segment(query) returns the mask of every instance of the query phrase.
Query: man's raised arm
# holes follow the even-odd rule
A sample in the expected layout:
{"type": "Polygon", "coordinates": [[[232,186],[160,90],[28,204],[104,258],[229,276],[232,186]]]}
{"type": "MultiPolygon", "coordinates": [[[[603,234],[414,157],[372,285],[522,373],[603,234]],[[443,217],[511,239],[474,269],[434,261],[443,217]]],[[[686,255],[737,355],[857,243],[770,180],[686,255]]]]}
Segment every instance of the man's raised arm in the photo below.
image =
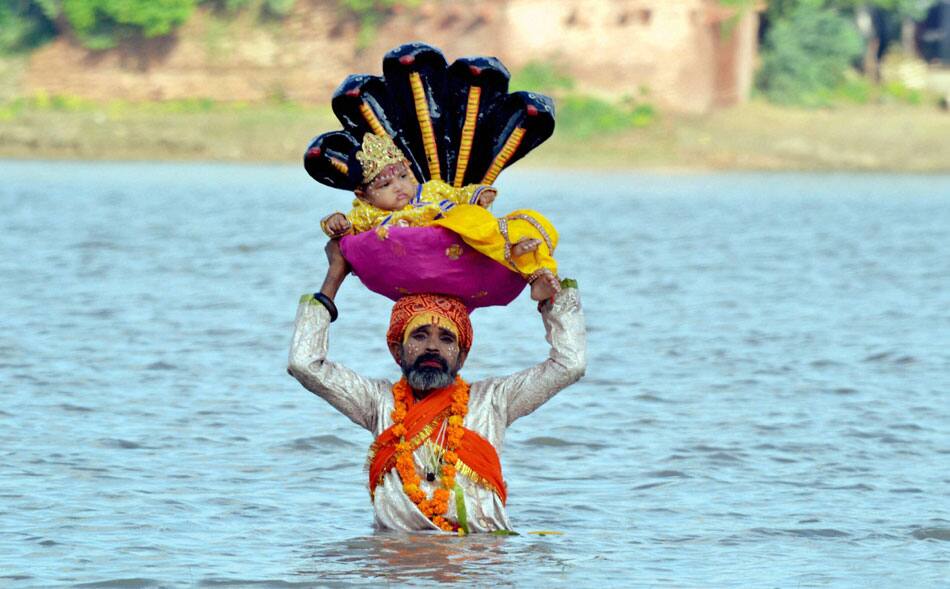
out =
{"type": "Polygon", "coordinates": [[[326,279],[319,292],[301,297],[297,312],[288,365],[288,373],[295,378],[306,388],[324,399],[354,422],[369,430],[374,432],[376,417],[375,406],[380,384],[361,376],[346,367],[327,360],[329,323],[336,317],[336,309],[333,300],[349,269],[341,254],[337,240],[330,240],[326,249],[329,265],[326,279]]]}
{"type": "Polygon", "coordinates": [[[586,328],[578,290],[573,286],[561,290],[551,302],[545,302],[541,307],[541,313],[546,332],[546,339],[551,346],[549,358],[540,364],[499,380],[499,392],[506,400],[508,426],[517,419],[531,413],[562,389],[576,382],[584,375],[586,368],[586,328]]]}

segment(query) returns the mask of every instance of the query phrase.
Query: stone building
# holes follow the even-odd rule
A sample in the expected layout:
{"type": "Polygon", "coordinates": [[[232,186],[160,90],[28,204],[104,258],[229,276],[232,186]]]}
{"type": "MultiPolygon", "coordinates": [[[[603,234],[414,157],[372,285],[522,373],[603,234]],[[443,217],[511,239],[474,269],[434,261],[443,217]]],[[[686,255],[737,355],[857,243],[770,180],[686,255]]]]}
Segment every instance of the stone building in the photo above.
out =
{"type": "Polygon", "coordinates": [[[755,62],[758,18],[756,9],[737,14],[721,7],[718,0],[426,0],[419,7],[395,12],[382,26],[370,46],[358,49],[358,23],[341,15],[337,0],[298,0],[291,15],[278,26],[259,27],[248,15],[225,21],[207,9],[199,12],[171,37],[128,43],[107,52],[91,52],[65,37],[35,52],[24,80],[27,91],[81,96],[97,99],[157,100],[200,97],[221,100],[259,100],[277,96],[322,104],[347,73],[361,71],[378,74],[383,53],[407,41],[422,40],[442,49],[450,61],[460,56],[486,54],[498,56],[514,71],[531,62],[551,62],[569,73],[583,92],[614,97],[638,97],[648,91],[650,101],[672,111],[693,112],[744,102],[749,95],[755,62]]]}
{"type": "Polygon", "coordinates": [[[397,18],[386,27],[385,39],[377,40],[370,52],[375,59],[394,35],[403,39],[422,39],[443,49],[450,59],[460,55],[494,53],[514,71],[530,62],[552,62],[569,73],[587,93],[637,97],[647,89],[650,99],[674,111],[702,112],[714,107],[738,104],[747,100],[752,84],[757,52],[758,16],[764,5],[740,12],[723,8],[718,0],[487,0],[477,3],[442,0],[423,5],[411,18],[397,18]]]}
{"type": "Polygon", "coordinates": [[[752,83],[757,45],[758,16],[755,11],[739,14],[722,9],[716,0],[509,0],[505,7],[506,32],[502,51],[515,66],[526,58],[550,57],[557,60],[594,92],[637,96],[641,88],[648,88],[651,98],[675,110],[701,112],[713,107],[740,103],[747,100],[752,83]]]}

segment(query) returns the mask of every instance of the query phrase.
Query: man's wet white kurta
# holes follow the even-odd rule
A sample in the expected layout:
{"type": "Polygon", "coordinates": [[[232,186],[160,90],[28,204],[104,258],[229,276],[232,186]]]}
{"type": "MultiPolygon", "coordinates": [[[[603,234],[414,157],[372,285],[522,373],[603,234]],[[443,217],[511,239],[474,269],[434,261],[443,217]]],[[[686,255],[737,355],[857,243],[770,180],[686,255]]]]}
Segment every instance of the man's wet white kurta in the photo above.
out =
{"type": "MultiPolygon", "coordinates": [[[[500,455],[506,428],[519,418],[531,413],[562,389],[578,380],[586,369],[586,336],[584,318],[577,289],[569,288],[561,291],[551,303],[543,305],[541,315],[551,349],[549,358],[543,362],[513,375],[471,383],[469,406],[463,425],[488,440],[500,455]]],[[[298,307],[289,361],[289,372],[306,388],[324,399],[354,422],[378,436],[392,425],[393,395],[391,381],[368,379],[337,363],[326,360],[330,319],[328,311],[318,301],[306,300],[298,307]]],[[[374,492],[375,528],[407,531],[440,529],[417,508],[403,491],[398,472],[392,468],[374,492]]],[[[456,480],[464,492],[469,532],[487,532],[511,528],[505,507],[494,492],[459,473],[456,480]]],[[[425,444],[413,452],[417,471],[424,472],[425,444]]],[[[429,497],[439,483],[426,481],[424,476],[420,485],[429,497]]],[[[455,501],[450,499],[446,519],[457,521],[455,501]]]]}

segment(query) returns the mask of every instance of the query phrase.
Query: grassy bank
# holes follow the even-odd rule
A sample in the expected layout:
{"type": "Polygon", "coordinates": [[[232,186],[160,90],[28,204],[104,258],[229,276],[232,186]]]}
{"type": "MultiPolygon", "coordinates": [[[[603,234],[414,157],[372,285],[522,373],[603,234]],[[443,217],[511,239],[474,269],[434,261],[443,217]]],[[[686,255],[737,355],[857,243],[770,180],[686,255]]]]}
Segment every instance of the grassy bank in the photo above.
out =
{"type": "MultiPolygon", "coordinates": [[[[950,171],[950,114],[929,107],[900,104],[852,106],[825,110],[799,110],[757,102],[696,117],[660,114],[644,125],[607,133],[574,133],[566,126],[524,163],[543,167],[790,170],[876,170],[926,172],[950,171]]],[[[306,142],[318,133],[339,127],[329,109],[287,103],[253,104],[222,104],[199,100],[162,103],[124,103],[96,104],[68,98],[43,96],[0,103],[0,157],[23,158],[138,160],[192,160],[299,163],[306,142]]]]}

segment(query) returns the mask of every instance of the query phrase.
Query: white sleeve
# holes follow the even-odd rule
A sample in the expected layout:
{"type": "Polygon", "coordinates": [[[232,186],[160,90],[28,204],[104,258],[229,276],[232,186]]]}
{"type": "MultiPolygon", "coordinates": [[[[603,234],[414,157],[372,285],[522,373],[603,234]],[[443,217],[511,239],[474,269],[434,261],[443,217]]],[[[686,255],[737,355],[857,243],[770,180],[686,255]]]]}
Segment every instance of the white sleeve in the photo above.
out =
{"type": "Polygon", "coordinates": [[[289,358],[288,373],[295,378],[307,389],[321,397],[354,422],[372,432],[376,430],[377,408],[381,391],[388,390],[389,383],[365,378],[345,366],[326,360],[330,319],[328,310],[310,295],[303,295],[298,307],[289,358]]]}
{"type": "Polygon", "coordinates": [[[506,408],[508,426],[517,419],[531,413],[564,388],[576,382],[584,375],[586,368],[586,331],[583,313],[578,292],[576,288],[566,288],[556,295],[553,303],[544,305],[541,312],[546,331],[546,339],[551,346],[549,358],[541,363],[507,377],[501,378],[492,383],[506,408]]]}

